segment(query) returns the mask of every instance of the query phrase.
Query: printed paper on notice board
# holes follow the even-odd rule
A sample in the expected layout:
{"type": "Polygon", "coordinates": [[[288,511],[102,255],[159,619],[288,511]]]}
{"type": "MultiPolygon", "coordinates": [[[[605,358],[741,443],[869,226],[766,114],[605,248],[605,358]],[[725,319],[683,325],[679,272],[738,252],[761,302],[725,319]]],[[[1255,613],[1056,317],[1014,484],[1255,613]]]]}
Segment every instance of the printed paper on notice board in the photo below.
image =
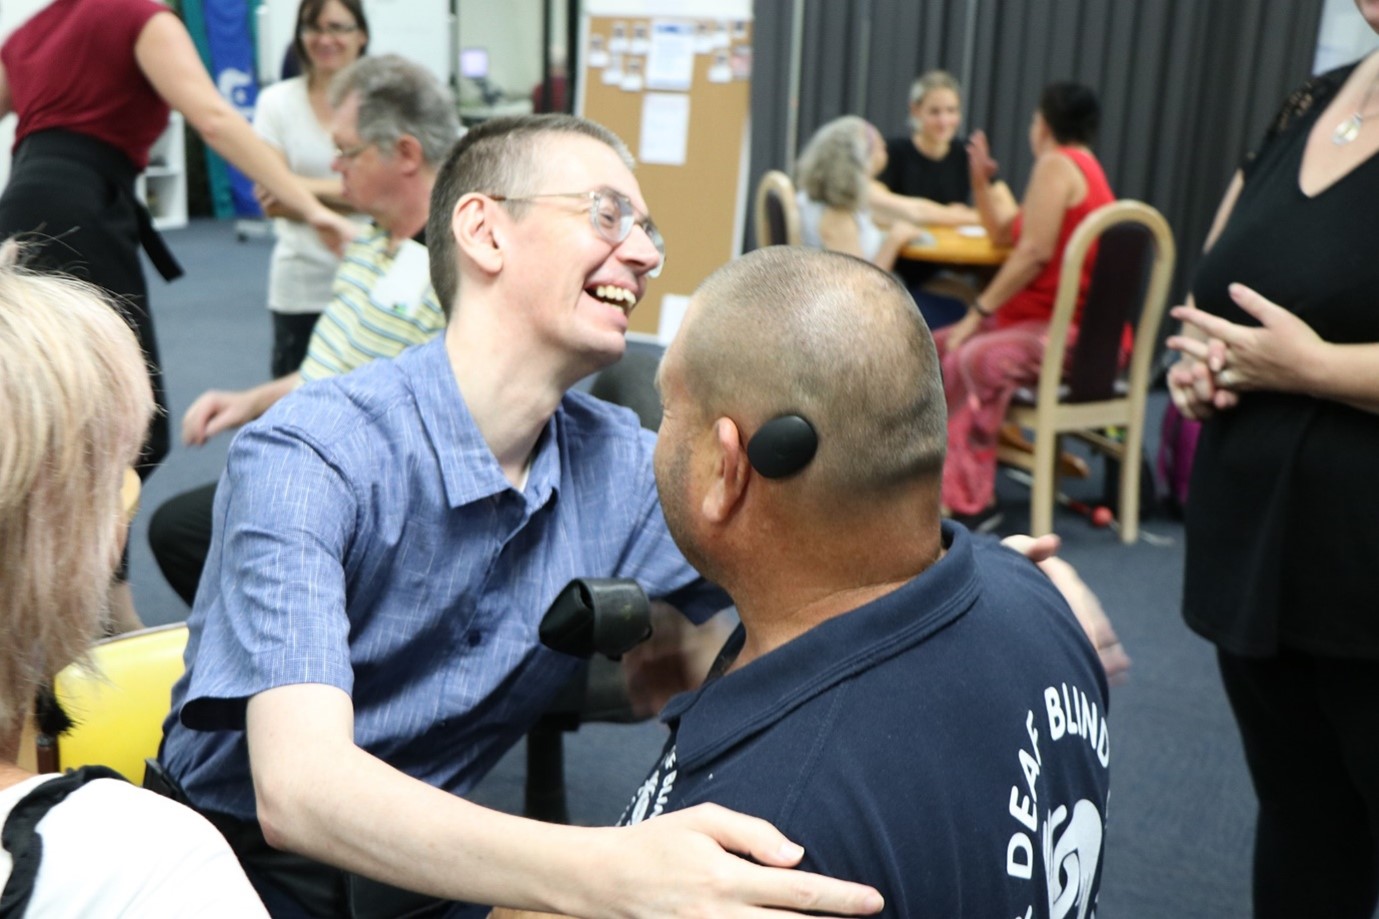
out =
{"type": "Polygon", "coordinates": [[[639,150],[637,159],[642,163],[682,166],[686,163],[686,156],[690,103],[690,98],[687,94],[647,92],[643,97],[639,150]]]}
{"type": "Polygon", "coordinates": [[[646,85],[648,89],[686,91],[690,90],[693,80],[695,39],[693,26],[690,22],[674,21],[655,21],[652,25],[646,67],[646,85]]]}

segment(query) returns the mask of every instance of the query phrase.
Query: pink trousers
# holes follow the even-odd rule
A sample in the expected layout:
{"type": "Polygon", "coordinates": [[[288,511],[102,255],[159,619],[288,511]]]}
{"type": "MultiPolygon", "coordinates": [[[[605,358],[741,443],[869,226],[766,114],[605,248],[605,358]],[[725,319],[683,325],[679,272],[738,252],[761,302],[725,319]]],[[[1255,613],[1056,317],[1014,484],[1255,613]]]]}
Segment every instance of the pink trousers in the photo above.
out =
{"type": "Polygon", "coordinates": [[[942,502],[954,513],[974,514],[982,511],[993,502],[999,432],[1011,397],[1020,386],[1036,384],[1046,344],[1047,322],[1033,321],[998,329],[994,319],[985,319],[977,331],[955,350],[947,349],[947,339],[951,326],[933,334],[940,356],[947,403],[947,454],[942,477],[942,502]]]}

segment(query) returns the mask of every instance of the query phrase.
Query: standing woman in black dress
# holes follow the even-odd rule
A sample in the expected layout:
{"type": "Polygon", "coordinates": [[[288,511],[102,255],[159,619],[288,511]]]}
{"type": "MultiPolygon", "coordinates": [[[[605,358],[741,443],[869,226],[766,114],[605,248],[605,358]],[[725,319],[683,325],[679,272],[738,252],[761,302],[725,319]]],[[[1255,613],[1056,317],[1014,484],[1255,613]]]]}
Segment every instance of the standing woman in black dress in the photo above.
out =
{"type": "MultiPolygon", "coordinates": [[[[182,273],[135,196],[134,180],[147,164],[151,146],[166,127],[170,107],[179,110],[212,148],[299,211],[339,251],[354,233],[353,224],[326,208],[291,175],[281,157],[257,137],[246,120],[219,94],[203,66],[184,26],[169,9],[154,0],[54,0],[18,28],[0,49],[0,117],[12,111],[18,116],[12,174],[0,200],[0,239],[23,233],[31,244],[27,261],[31,267],[66,271],[97,284],[120,299],[143,347],[159,408],[138,467],[144,477],[165,457],[169,446],[167,412],[156,343],[138,251],[143,246],[162,275],[169,280],[182,273]]],[[[139,625],[122,575],[112,600],[116,630],[139,625]]]]}
{"type": "MultiPolygon", "coordinates": [[[[1217,214],[1188,304],[1173,311],[1184,329],[1168,343],[1182,354],[1168,376],[1172,397],[1183,414],[1205,421],[1196,455],[1188,510],[1184,613],[1188,625],[1214,643],[1260,805],[1254,863],[1255,916],[1371,917],[1379,900],[1379,53],[1354,64],[1311,79],[1288,98],[1261,144],[1235,175],[1217,214]]],[[[1379,33],[1379,0],[1356,0],[1367,23],[1379,33]]]]}

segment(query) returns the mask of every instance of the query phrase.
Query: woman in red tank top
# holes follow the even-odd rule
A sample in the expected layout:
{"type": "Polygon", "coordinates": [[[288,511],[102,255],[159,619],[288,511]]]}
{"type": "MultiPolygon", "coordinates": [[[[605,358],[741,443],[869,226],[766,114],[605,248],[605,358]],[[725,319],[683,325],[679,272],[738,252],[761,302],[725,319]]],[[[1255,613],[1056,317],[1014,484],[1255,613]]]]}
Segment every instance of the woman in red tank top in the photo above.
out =
{"type": "MultiPolygon", "coordinates": [[[[994,242],[1013,247],[1011,255],[960,321],[934,335],[942,360],[948,411],[948,451],[943,476],[942,500],[950,515],[980,530],[992,529],[1000,522],[993,503],[997,438],[1011,396],[1018,387],[1037,381],[1058,282],[1063,252],[1073,231],[1089,213],[1115,200],[1103,171],[1090,149],[1099,120],[1099,104],[1091,89],[1073,82],[1047,85],[1030,123],[1029,141],[1036,158],[1023,201],[1018,206],[1004,185],[991,183],[996,168],[983,133],[975,130],[968,147],[974,201],[994,242]]],[[[1092,261],[1088,258],[1082,280],[1083,294],[1089,281],[1092,261]]]]}

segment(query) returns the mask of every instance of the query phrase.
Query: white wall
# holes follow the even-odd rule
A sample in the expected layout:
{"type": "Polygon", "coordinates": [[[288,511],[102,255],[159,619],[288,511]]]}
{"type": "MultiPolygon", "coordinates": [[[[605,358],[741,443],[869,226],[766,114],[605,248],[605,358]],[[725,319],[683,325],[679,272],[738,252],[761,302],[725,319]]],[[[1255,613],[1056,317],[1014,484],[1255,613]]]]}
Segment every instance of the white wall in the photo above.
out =
{"type": "MultiPolygon", "coordinates": [[[[535,85],[541,81],[542,37],[542,0],[505,0],[501,2],[475,2],[471,0],[458,0],[459,47],[481,46],[488,49],[490,62],[490,81],[511,98],[528,98],[535,85]]],[[[471,95],[472,87],[460,85],[461,99],[471,95]]],[[[558,46],[563,44],[563,34],[552,36],[558,46]]]]}
{"type": "MultiPolygon", "coordinates": [[[[445,84],[449,85],[455,67],[454,22],[450,12],[451,0],[364,0],[363,6],[370,23],[370,53],[397,53],[426,66],[445,84]]],[[[277,80],[285,50],[292,40],[299,0],[258,0],[258,57],[260,82],[267,83],[277,80]]]]}
{"type": "Polygon", "coordinates": [[[1379,49],[1379,36],[1365,23],[1357,9],[1354,0],[1326,0],[1320,26],[1317,52],[1314,64],[1314,72],[1321,73],[1355,60],[1374,50],[1379,49]]]}
{"type": "MultiPolygon", "coordinates": [[[[363,0],[371,26],[370,53],[397,53],[426,65],[449,86],[458,72],[457,59],[459,47],[482,46],[489,50],[491,82],[513,98],[526,98],[541,79],[542,0],[455,0],[459,13],[452,17],[450,0],[363,0]]],[[[291,39],[299,0],[260,0],[259,49],[260,80],[265,83],[275,81],[284,50],[291,39]]],[[[478,94],[473,86],[460,85],[461,99],[478,94]]],[[[564,41],[562,31],[554,36],[558,44],[564,41]]]]}

